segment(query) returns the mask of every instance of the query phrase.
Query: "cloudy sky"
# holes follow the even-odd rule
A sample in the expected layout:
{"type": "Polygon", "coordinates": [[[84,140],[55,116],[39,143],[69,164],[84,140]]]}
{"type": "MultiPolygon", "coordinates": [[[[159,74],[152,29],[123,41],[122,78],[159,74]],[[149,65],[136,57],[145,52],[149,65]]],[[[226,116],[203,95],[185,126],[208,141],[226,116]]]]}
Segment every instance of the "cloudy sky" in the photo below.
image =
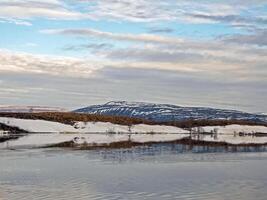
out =
{"type": "Polygon", "coordinates": [[[0,105],[43,105],[65,107],[69,109],[116,100],[140,101],[195,106],[205,106],[236,109],[253,112],[267,112],[267,0],[168,0],[164,1],[158,0],[0,0],[0,105]]]}

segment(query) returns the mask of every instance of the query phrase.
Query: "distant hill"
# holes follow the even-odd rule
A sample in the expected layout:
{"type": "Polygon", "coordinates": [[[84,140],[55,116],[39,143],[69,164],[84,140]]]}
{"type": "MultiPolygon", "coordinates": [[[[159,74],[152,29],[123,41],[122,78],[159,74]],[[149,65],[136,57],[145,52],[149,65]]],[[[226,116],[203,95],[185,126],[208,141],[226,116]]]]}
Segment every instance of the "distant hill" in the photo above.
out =
{"type": "Polygon", "coordinates": [[[62,108],[53,107],[39,106],[0,106],[0,112],[5,113],[30,113],[35,112],[33,113],[46,112],[65,112],[66,110],[62,108]]]}
{"type": "Polygon", "coordinates": [[[267,115],[261,114],[255,114],[249,113],[233,110],[219,109],[204,107],[185,107],[167,104],[159,104],[138,102],[116,101],[112,101],[105,104],[99,105],[94,105],[72,111],[78,113],[98,114],[102,115],[119,116],[133,117],[147,120],[157,122],[164,122],[181,121],[194,119],[195,120],[237,120],[262,123],[267,123],[267,115]]]}

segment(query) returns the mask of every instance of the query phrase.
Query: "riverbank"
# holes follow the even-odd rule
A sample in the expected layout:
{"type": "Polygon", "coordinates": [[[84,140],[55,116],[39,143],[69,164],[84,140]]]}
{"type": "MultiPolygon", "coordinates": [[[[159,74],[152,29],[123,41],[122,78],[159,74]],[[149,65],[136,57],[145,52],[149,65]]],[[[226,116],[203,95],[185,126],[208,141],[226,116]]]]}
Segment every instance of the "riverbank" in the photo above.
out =
{"type": "Polygon", "coordinates": [[[117,134],[97,133],[93,134],[85,133],[80,134],[76,133],[33,133],[35,134],[5,135],[0,136],[0,149],[21,149],[44,148],[58,148],[74,150],[85,150],[108,149],[128,149],[138,147],[148,147],[156,145],[183,145],[191,149],[195,147],[216,148],[234,149],[237,148],[259,148],[264,149],[267,145],[267,137],[242,136],[220,135],[215,137],[211,135],[200,135],[178,134],[117,134]]]}
{"type": "Polygon", "coordinates": [[[267,142],[262,144],[256,143],[247,143],[233,144],[225,142],[216,141],[213,141],[195,140],[189,137],[186,137],[181,139],[172,141],[168,141],[154,142],[156,141],[145,142],[123,141],[107,143],[99,144],[90,144],[86,143],[78,144],[73,141],[69,141],[56,144],[52,145],[48,145],[42,148],[66,148],[76,150],[87,150],[108,149],[127,149],[137,147],[148,147],[156,145],[187,145],[191,150],[194,146],[209,147],[222,147],[227,149],[231,149],[246,148],[254,148],[252,147],[258,148],[262,147],[262,149],[266,149],[267,151],[267,142]]]}

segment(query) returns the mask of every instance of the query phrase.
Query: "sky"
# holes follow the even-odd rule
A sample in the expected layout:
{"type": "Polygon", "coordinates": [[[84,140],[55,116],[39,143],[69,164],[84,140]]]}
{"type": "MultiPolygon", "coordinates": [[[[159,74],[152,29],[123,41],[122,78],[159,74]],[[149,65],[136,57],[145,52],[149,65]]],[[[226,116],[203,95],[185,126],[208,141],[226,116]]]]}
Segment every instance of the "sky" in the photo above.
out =
{"type": "Polygon", "coordinates": [[[0,0],[0,105],[40,105],[60,107],[72,109],[95,104],[99,104],[114,100],[136,101],[174,104],[184,106],[201,106],[234,109],[251,112],[267,112],[267,0],[167,0],[163,1],[157,0],[0,0]]]}

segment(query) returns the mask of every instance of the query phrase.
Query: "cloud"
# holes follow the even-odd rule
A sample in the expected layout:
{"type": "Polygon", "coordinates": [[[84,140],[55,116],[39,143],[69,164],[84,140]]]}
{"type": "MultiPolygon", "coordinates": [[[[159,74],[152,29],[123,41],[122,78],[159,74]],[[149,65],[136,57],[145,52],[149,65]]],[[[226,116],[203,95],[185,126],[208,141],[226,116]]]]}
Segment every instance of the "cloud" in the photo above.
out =
{"type": "Polygon", "coordinates": [[[0,17],[0,23],[6,23],[18,25],[27,26],[32,26],[32,23],[28,22],[29,21],[15,19],[9,18],[11,19],[0,17]]]}
{"type": "Polygon", "coordinates": [[[46,30],[42,30],[39,32],[46,34],[55,34],[70,35],[88,37],[96,37],[109,39],[123,41],[135,42],[156,43],[173,43],[173,42],[177,43],[181,43],[183,40],[180,38],[171,38],[157,35],[149,34],[138,34],[122,33],[118,33],[106,32],[98,30],[92,29],[48,29],[46,30]]]}
{"type": "Polygon", "coordinates": [[[199,64],[200,61],[205,57],[201,55],[196,53],[189,52],[177,50],[169,50],[165,47],[161,46],[160,47],[154,46],[147,47],[149,46],[140,48],[124,48],[110,51],[107,55],[107,57],[113,59],[117,59],[119,60],[123,58],[126,60],[133,61],[141,61],[159,63],[188,63],[192,64],[197,62],[199,64]]]}
{"type": "MultiPolygon", "coordinates": [[[[175,19],[175,11],[169,8],[169,2],[162,1],[156,0],[155,1],[149,0],[130,1],[124,0],[97,0],[92,4],[90,4],[90,13],[89,13],[92,17],[97,18],[103,19],[104,18],[109,19],[120,20],[124,20],[138,22],[148,22],[162,20],[171,20],[175,19]]],[[[91,0],[86,2],[92,2],[91,0]]]]}
{"type": "Polygon", "coordinates": [[[94,76],[94,72],[103,66],[99,63],[89,62],[85,60],[81,59],[72,58],[66,57],[56,57],[36,55],[17,52],[13,52],[5,50],[0,50],[0,72],[10,72],[22,74],[24,73],[41,74],[48,74],[58,76],[84,77],[90,77],[94,76]]]}
{"type": "Polygon", "coordinates": [[[240,83],[235,83],[228,81],[220,82],[205,77],[198,74],[184,73],[173,73],[173,71],[125,68],[120,68],[106,67],[99,70],[100,77],[84,78],[74,77],[52,76],[45,74],[29,74],[1,73],[3,81],[1,88],[8,88],[9,91],[0,94],[0,104],[12,104],[16,105],[20,104],[27,105],[44,105],[73,108],[72,109],[98,103],[104,103],[111,100],[120,100],[125,99],[131,101],[143,101],[161,103],[170,103],[178,105],[207,106],[248,110],[252,112],[259,111],[266,111],[267,108],[266,101],[267,94],[266,89],[266,84],[240,83]],[[254,98],[259,96],[262,98],[254,98]]]}
{"type": "Polygon", "coordinates": [[[245,35],[243,34],[237,34],[232,36],[228,36],[224,38],[224,41],[229,42],[240,44],[244,44],[243,45],[247,44],[256,45],[262,47],[267,47],[267,29],[262,30],[260,29],[261,30],[256,30],[254,33],[245,35]]]}
{"type": "MultiPolygon", "coordinates": [[[[0,7],[0,18],[3,18],[12,20],[16,20],[21,19],[28,20],[34,18],[40,18],[57,19],[61,20],[80,19],[84,17],[84,14],[81,13],[70,9],[61,1],[57,0],[46,0],[48,1],[42,0],[15,0],[11,1],[7,0],[1,0],[0,7]]],[[[28,23],[30,22],[25,22],[28,23]]]]}
{"type": "MultiPolygon", "coordinates": [[[[267,3],[266,0],[245,1],[239,0],[222,0],[214,1],[204,0],[200,2],[192,0],[176,0],[178,1],[168,0],[164,1],[158,0],[78,0],[71,1],[57,0],[15,0],[11,1],[5,0],[1,0],[0,9],[0,19],[18,20],[22,20],[21,23],[29,25],[31,23],[26,20],[40,18],[62,20],[78,20],[80,19],[124,21],[139,22],[160,22],[169,21],[183,23],[229,23],[229,25],[241,28],[244,24],[249,25],[259,25],[266,24],[266,11],[259,9],[264,7],[267,3]],[[247,16],[243,16],[244,12],[247,16]]],[[[157,31],[160,32],[168,32],[171,30],[162,30],[157,31]]]]}
{"type": "Polygon", "coordinates": [[[216,1],[204,0],[200,2],[192,0],[180,0],[176,1],[170,0],[163,1],[157,0],[137,0],[139,1],[127,0],[78,0],[78,2],[88,2],[88,15],[96,19],[114,20],[123,21],[144,22],[175,21],[183,23],[214,23],[223,22],[232,24],[233,20],[245,23],[245,20],[241,19],[244,12],[245,13],[253,14],[245,18],[252,22],[261,23],[266,20],[261,16],[266,16],[265,12],[260,10],[259,8],[263,8],[267,4],[266,0],[247,1],[237,0],[220,0],[216,1]],[[236,18],[231,20],[232,17],[236,18]]]}
{"type": "Polygon", "coordinates": [[[211,78],[220,81],[230,80],[235,81],[266,81],[267,73],[267,69],[263,67],[267,64],[267,59],[265,55],[267,51],[261,51],[261,54],[248,49],[241,49],[237,50],[237,48],[231,49],[231,47],[225,48],[225,53],[221,51],[211,51],[205,48],[203,43],[203,51],[201,48],[197,49],[187,49],[186,45],[183,50],[179,49],[173,49],[171,50],[166,47],[161,46],[157,47],[155,46],[151,47],[119,49],[108,51],[103,54],[109,59],[119,61],[123,61],[127,67],[132,68],[157,69],[166,70],[170,70],[175,73],[186,72],[203,76],[207,75],[211,78]]]}
{"type": "Polygon", "coordinates": [[[150,28],[149,31],[151,33],[170,33],[174,32],[174,29],[170,28],[165,27],[167,28],[159,28],[153,27],[155,28],[150,28]]]}
{"type": "Polygon", "coordinates": [[[89,50],[94,51],[94,52],[106,50],[113,48],[114,45],[107,43],[93,43],[91,44],[72,45],[68,45],[64,47],[63,46],[63,50],[68,51],[72,51],[89,50]]]}
{"type": "Polygon", "coordinates": [[[187,1],[183,0],[175,1],[169,0],[165,1],[155,0],[140,0],[136,1],[130,0],[101,0],[89,1],[83,0],[80,2],[91,2],[90,7],[90,15],[96,18],[103,18],[119,20],[123,20],[139,22],[167,21],[175,21],[179,20],[183,21],[185,19],[184,14],[187,14],[193,11],[199,12],[220,13],[232,13],[234,9],[230,6],[226,4],[220,3],[207,3],[207,0],[200,3],[191,0],[187,1]]]}
{"type": "Polygon", "coordinates": [[[201,14],[193,14],[190,16],[194,18],[208,20],[221,23],[227,23],[232,25],[235,27],[246,27],[252,26],[256,27],[258,25],[262,26],[263,25],[267,25],[267,18],[261,17],[253,17],[249,16],[231,15],[219,15],[201,14]]]}
{"type": "MultiPolygon", "coordinates": [[[[119,41],[134,42],[129,44],[125,47],[107,48],[92,52],[94,56],[105,60],[109,66],[136,68],[159,69],[163,70],[184,71],[195,73],[207,73],[215,78],[220,79],[231,78],[238,81],[253,80],[266,80],[267,75],[267,71],[263,66],[267,64],[267,49],[252,45],[251,47],[252,42],[260,42],[260,38],[247,40],[246,36],[237,38],[229,38],[229,36],[225,36],[216,40],[199,40],[183,39],[176,37],[161,36],[153,34],[136,34],[103,32],[98,30],[90,29],[54,29],[41,31],[44,33],[69,35],[72,36],[97,37],[101,39],[107,39],[119,41]],[[238,45],[242,41],[249,45],[238,45]]],[[[264,38],[261,43],[264,44],[264,38]]],[[[264,37],[264,34],[259,35],[264,37]]]]}

